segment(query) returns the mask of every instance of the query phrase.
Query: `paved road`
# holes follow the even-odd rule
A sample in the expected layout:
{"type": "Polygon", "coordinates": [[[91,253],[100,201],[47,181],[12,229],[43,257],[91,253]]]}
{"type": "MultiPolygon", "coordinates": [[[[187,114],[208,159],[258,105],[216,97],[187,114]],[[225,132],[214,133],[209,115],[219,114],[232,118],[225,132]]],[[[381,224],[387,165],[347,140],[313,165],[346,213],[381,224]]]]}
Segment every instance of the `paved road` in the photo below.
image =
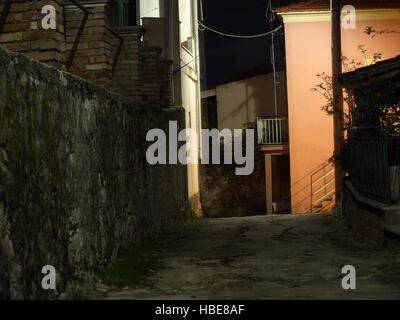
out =
{"type": "Polygon", "coordinates": [[[306,215],[286,215],[245,217],[202,220],[200,229],[186,239],[183,239],[167,252],[163,259],[163,267],[151,276],[151,284],[137,288],[110,292],[107,299],[400,299],[400,252],[397,247],[379,251],[352,240],[342,224],[331,214],[310,214],[306,215]],[[357,271],[357,290],[346,291],[341,288],[342,275],[341,270],[343,265],[354,265],[357,271]]]}

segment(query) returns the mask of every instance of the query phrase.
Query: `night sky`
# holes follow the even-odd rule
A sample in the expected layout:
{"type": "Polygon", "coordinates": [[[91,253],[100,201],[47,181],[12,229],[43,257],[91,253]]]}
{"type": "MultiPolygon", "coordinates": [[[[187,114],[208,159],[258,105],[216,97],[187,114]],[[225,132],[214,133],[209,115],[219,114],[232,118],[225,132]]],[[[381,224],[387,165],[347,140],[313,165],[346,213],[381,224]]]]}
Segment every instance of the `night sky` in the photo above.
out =
{"type": "MultiPolygon", "coordinates": [[[[208,31],[200,31],[200,39],[203,49],[201,57],[202,69],[202,89],[211,88],[236,76],[247,72],[261,65],[271,65],[270,58],[271,35],[255,39],[235,39],[229,38],[219,35],[207,30],[208,31]]],[[[250,35],[264,33],[270,31],[270,25],[266,18],[266,11],[269,0],[203,0],[204,24],[225,32],[242,35],[250,35]]],[[[276,35],[277,42],[275,48],[276,52],[277,68],[281,69],[285,68],[284,55],[285,57],[283,28],[276,35]]],[[[290,3],[297,2],[299,0],[272,0],[273,7],[290,3]]],[[[279,26],[279,22],[277,18],[274,23],[273,27],[279,26]]]]}

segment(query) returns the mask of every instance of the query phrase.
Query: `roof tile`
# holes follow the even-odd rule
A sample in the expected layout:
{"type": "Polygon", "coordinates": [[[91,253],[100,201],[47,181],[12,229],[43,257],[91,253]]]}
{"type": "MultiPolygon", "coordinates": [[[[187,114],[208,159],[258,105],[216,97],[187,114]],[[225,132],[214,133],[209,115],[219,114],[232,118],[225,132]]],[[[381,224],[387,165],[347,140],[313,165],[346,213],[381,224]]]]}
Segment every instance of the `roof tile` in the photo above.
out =
{"type": "MultiPolygon", "coordinates": [[[[299,12],[322,11],[330,11],[330,0],[307,0],[303,1],[276,8],[275,11],[279,13],[299,12]]],[[[347,3],[353,5],[356,9],[373,9],[396,8],[400,8],[400,0],[352,0],[347,3]]],[[[344,6],[346,3],[341,2],[344,6]]]]}

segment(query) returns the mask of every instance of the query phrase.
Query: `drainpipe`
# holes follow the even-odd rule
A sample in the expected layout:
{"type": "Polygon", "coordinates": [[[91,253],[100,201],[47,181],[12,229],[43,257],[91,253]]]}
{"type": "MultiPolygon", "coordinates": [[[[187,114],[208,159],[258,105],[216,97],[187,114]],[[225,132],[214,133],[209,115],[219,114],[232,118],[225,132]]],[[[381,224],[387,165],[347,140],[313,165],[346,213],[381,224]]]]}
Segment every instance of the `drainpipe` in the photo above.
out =
{"type": "MultiPolygon", "coordinates": [[[[174,66],[174,0],[168,0],[168,28],[169,32],[168,41],[168,59],[172,61],[174,66]]],[[[175,88],[174,83],[175,81],[174,76],[174,72],[172,72],[172,79],[171,83],[172,89],[171,87],[172,95],[172,105],[176,104],[175,103],[175,88]]]]}
{"type": "MultiPolygon", "coordinates": [[[[334,155],[338,155],[340,152],[344,143],[343,126],[342,113],[343,115],[343,95],[341,86],[339,82],[339,77],[342,72],[342,59],[341,36],[341,19],[340,0],[331,0],[330,4],[331,6],[331,21],[332,43],[332,81],[334,120],[334,155]]],[[[341,201],[341,193],[343,177],[343,172],[340,164],[335,160],[335,193],[336,197],[335,201],[337,206],[341,201]]]]}
{"type": "Polygon", "coordinates": [[[201,150],[202,150],[201,131],[202,124],[201,117],[201,93],[200,82],[201,78],[200,67],[200,53],[199,46],[198,23],[198,0],[191,0],[192,26],[192,36],[194,40],[194,48],[195,66],[197,78],[196,95],[197,96],[196,101],[197,133],[198,131],[198,159],[202,159],[201,150]]]}

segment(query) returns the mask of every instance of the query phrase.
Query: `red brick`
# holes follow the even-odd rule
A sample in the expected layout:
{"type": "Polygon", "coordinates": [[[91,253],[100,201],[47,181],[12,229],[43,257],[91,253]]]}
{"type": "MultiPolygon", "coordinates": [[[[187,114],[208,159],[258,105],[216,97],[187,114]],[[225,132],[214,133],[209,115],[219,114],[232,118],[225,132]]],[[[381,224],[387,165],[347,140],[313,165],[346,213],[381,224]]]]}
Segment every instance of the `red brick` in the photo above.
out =
{"type": "Polygon", "coordinates": [[[89,64],[85,66],[86,70],[95,71],[104,70],[106,67],[107,66],[103,63],[99,63],[97,64],[89,64]]]}
{"type": "Polygon", "coordinates": [[[39,40],[39,47],[41,50],[58,49],[60,45],[60,43],[54,40],[50,40],[52,39],[48,40],[39,40]]]}
{"type": "Polygon", "coordinates": [[[30,28],[30,23],[13,23],[9,24],[5,24],[3,27],[3,32],[23,31],[29,30],[30,28]]]}
{"type": "Polygon", "coordinates": [[[79,50],[76,52],[76,56],[86,56],[99,55],[99,50],[95,50],[94,49],[90,50],[79,50]]]}
{"type": "Polygon", "coordinates": [[[17,3],[12,3],[12,4],[10,8],[10,12],[17,12],[28,11],[30,7],[30,3],[26,1],[27,2],[17,3]]]}
{"type": "Polygon", "coordinates": [[[54,30],[39,30],[41,31],[25,32],[23,33],[22,38],[24,40],[30,40],[49,39],[56,39],[57,41],[58,36],[58,32],[54,30]]]}
{"type": "Polygon", "coordinates": [[[90,42],[89,43],[89,48],[91,49],[95,49],[108,48],[109,46],[109,44],[104,41],[92,41],[90,42]]]}
{"type": "Polygon", "coordinates": [[[12,51],[21,52],[29,51],[31,49],[30,44],[31,43],[27,42],[22,43],[19,42],[15,43],[7,43],[3,45],[8,49],[12,51]]]}
{"type": "Polygon", "coordinates": [[[89,63],[89,58],[87,57],[76,57],[78,58],[74,58],[73,63],[74,64],[85,64],[89,63]]]}
{"type": "Polygon", "coordinates": [[[61,58],[60,54],[56,51],[32,51],[26,53],[27,56],[33,59],[41,61],[54,60],[60,60],[61,58]]]}
{"type": "Polygon", "coordinates": [[[103,34],[92,34],[88,35],[83,35],[81,38],[82,41],[94,41],[98,40],[102,41],[106,40],[106,36],[103,34]]]}
{"type": "MultiPolygon", "coordinates": [[[[81,43],[81,41],[78,45],[77,49],[80,50],[84,50],[88,49],[88,43],[81,43]]],[[[66,48],[68,50],[72,50],[74,44],[72,41],[71,43],[67,43],[66,48]]]]}
{"type": "Polygon", "coordinates": [[[34,20],[38,20],[42,18],[42,16],[39,12],[33,11],[29,11],[31,12],[26,12],[22,13],[23,20],[30,20],[28,21],[34,20]]]}
{"type": "Polygon", "coordinates": [[[105,12],[105,7],[95,7],[97,8],[93,8],[89,11],[92,13],[96,13],[105,12]]]}
{"type": "Polygon", "coordinates": [[[94,61],[97,62],[108,62],[108,60],[106,56],[102,55],[103,56],[98,56],[94,57],[94,61]]]}
{"type": "Polygon", "coordinates": [[[96,77],[100,77],[98,78],[105,77],[110,77],[111,75],[111,73],[106,71],[98,71],[100,72],[95,72],[96,77]]]}
{"type": "Polygon", "coordinates": [[[15,40],[15,33],[4,33],[0,34],[0,43],[10,42],[15,40]]]}
{"type": "MultiPolygon", "coordinates": [[[[79,21],[66,21],[65,26],[67,30],[67,31],[75,28],[78,30],[81,24],[81,23],[80,19],[79,21]]],[[[86,23],[85,28],[87,25],[86,23]]]]}

